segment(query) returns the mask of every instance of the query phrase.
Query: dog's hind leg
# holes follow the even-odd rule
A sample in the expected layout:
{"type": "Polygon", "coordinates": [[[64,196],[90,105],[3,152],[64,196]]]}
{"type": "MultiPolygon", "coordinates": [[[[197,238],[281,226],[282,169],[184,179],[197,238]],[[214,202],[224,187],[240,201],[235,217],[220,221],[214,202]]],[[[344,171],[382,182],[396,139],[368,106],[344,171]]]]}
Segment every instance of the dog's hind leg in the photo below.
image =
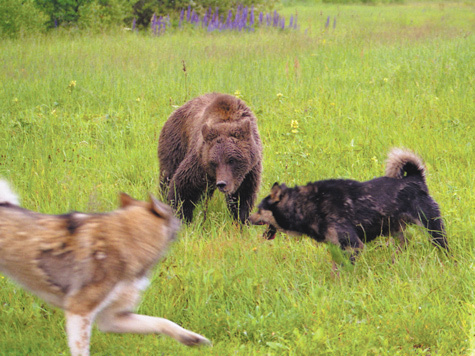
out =
{"type": "Polygon", "coordinates": [[[140,291],[132,284],[127,284],[117,295],[113,302],[99,313],[97,319],[97,324],[100,330],[104,332],[121,333],[160,334],[165,334],[188,346],[209,345],[211,341],[200,335],[185,329],[167,319],[143,315],[136,314],[132,312],[140,298],[140,291]]]}
{"type": "Polygon", "coordinates": [[[349,224],[339,224],[335,223],[332,227],[328,228],[325,238],[325,241],[332,243],[338,246],[343,250],[349,251],[350,255],[350,260],[353,264],[355,260],[360,251],[364,248],[364,244],[360,239],[354,227],[349,224]]]}
{"type": "Polygon", "coordinates": [[[419,214],[420,223],[426,228],[431,236],[431,241],[434,245],[446,249],[448,252],[448,246],[444,224],[442,219],[440,213],[437,203],[428,196],[428,200],[424,201],[424,205],[420,211],[419,214]]]}
{"type": "Polygon", "coordinates": [[[353,227],[348,227],[348,229],[340,233],[340,241],[341,247],[350,253],[350,259],[351,263],[354,263],[356,258],[360,252],[364,247],[363,243],[358,236],[357,233],[353,227]]]}
{"type": "Polygon", "coordinates": [[[427,229],[432,238],[431,241],[435,246],[441,247],[448,250],[448,244],[444,224],[440,215],[435,217],[431,217],[426,219],[422,217],[422,222],[427,229]]]}
{"type": "Polygon", "coordinates": [[[200,335],[185,329],[167,319],[137,314],[128,311],[114,312],[110,311],[102,315],[101,321],[98,325],[101,331],[116,333],[128,333],[151,334],[165,334],[188,346],[196,346],[202,344],[210,344],[209,340],[200,335]]]}
{"type": "Polygon", "coordinates": [[[72,356],[89,356],[89,347],[93,317],[92,313],[84,315],[75,314],[70,312],[65,311],[66,319],[66,330],[68,338],[68,343],[70,350],[72,356]]]}

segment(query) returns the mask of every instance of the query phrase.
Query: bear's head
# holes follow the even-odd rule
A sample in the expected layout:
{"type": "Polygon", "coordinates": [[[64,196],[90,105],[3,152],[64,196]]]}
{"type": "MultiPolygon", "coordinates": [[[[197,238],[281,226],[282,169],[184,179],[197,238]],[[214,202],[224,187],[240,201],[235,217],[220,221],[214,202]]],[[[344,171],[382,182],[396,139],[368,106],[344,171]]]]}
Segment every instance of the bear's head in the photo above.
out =
{"type": "Polygon", "coordinates": [[[205,123],[202,128],[203,144],[201,154],[202,164],[205,168],[208,177],[213,180],[217,188],[222,192],[226,194],[232,194],[237,190],[250,170],[258,163],[259,150],[254,139],[250,120],[243,120],[242,122],[226,123],[222,123],[211,126],[205,123]]]}

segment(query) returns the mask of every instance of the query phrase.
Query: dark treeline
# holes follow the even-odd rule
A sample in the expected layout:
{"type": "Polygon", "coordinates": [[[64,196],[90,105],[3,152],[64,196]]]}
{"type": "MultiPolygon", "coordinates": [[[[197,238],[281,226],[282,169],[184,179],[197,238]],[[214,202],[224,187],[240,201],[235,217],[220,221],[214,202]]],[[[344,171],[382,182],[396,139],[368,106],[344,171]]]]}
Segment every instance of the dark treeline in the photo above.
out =
{"type": "Polygon", "coordinates": [[[198,14],[203,14],[211,8],[215,9],[219,7],[220,12],[227,12],[235,9],[239,6],[251,6],[262,11],[271,10],[279,0],[200,0],[196,1],[184,0],[7,0],[0,0],[0,37],[16,37],[27,34],[44,32],[56,28],[71,28],[88,29],[94,31],[100,31],[119,26],[129,26],[133,24],[138,29],[148,28],[154,16],[170,16],[177,19],[181,11],[190,7],[198,14]]]}
{"type": "MultiPolygon", "coordinates": [[[[209,26],[210,19],[205,14],[216,14],[216,20],[211,22],[213,28],[227,28],[234,26],[227,20],[233,16],[235,23],[237,18],[244,18],[246,13],[239,13],[243,9],[259,16],[259,23],[282,28],[287,26],[277,13],[270,13],[278,3],[288,4],[320,1],[324,3],[394,3],[403,2],[404,0],[256,0],[0,0],[0,38],[12,38],[43,33],[56,28],[87,30],[93,32],[100,32],[119,27],[131,27],[135,30],[151,29],[156,31],[156,22],[164,24],[160,19],[166,18],[166,26],[179,26],[184,22],[183,15],[184,11],[192,12],[194,17],[185,20],[196,25],[199,21],[202,27],[209,26]]],[[[295,18],[293,24],[291,19],[288,27],[296,28],[295,18]]]]}

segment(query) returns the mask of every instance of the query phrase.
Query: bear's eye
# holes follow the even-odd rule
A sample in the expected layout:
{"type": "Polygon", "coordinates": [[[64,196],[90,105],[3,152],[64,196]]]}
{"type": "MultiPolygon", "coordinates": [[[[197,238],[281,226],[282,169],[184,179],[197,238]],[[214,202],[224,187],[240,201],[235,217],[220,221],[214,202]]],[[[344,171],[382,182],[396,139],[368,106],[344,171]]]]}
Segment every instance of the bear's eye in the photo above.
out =
{"type": "Polygon", "coordinates": [[[236,162],[234,159],[230,158],[228,161],[228,164],[232,165],[233,164],[236,162]]]}

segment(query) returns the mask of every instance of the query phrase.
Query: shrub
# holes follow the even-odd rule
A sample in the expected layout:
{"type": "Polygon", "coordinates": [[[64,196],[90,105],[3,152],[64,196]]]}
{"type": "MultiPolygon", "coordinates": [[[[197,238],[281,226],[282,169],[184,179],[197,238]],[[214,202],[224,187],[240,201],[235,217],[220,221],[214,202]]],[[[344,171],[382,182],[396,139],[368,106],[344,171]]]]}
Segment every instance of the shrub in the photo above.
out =
{"type": "Polygon", "coordinates": [[[121,25],[123,25],[126,19],[130,19],[130,15],[131,7],[123,0],[95,0],[79,8],[79,13],[78,26],[82,29],[88,29],[95,32],[102,31],[121,25]]]}
{"type": "Polygon", "coordinates": [[[7,1],[0,1],[0,38],[8,37],[13,38],[32,33],[44,32],[45,28],[44,24],[47,19],[47,16],[37,8],[32,0],[9,0],[7,1]]]}
{"type": "Polygon", "coordinates": [[[36,4],[49,16],[49,20],[47,22],[48,27],[51,28],[66,24],[77,23],[79,16],[79,11],[81,7],[86,5],[93,0],[35,0],[36,4]]]}

